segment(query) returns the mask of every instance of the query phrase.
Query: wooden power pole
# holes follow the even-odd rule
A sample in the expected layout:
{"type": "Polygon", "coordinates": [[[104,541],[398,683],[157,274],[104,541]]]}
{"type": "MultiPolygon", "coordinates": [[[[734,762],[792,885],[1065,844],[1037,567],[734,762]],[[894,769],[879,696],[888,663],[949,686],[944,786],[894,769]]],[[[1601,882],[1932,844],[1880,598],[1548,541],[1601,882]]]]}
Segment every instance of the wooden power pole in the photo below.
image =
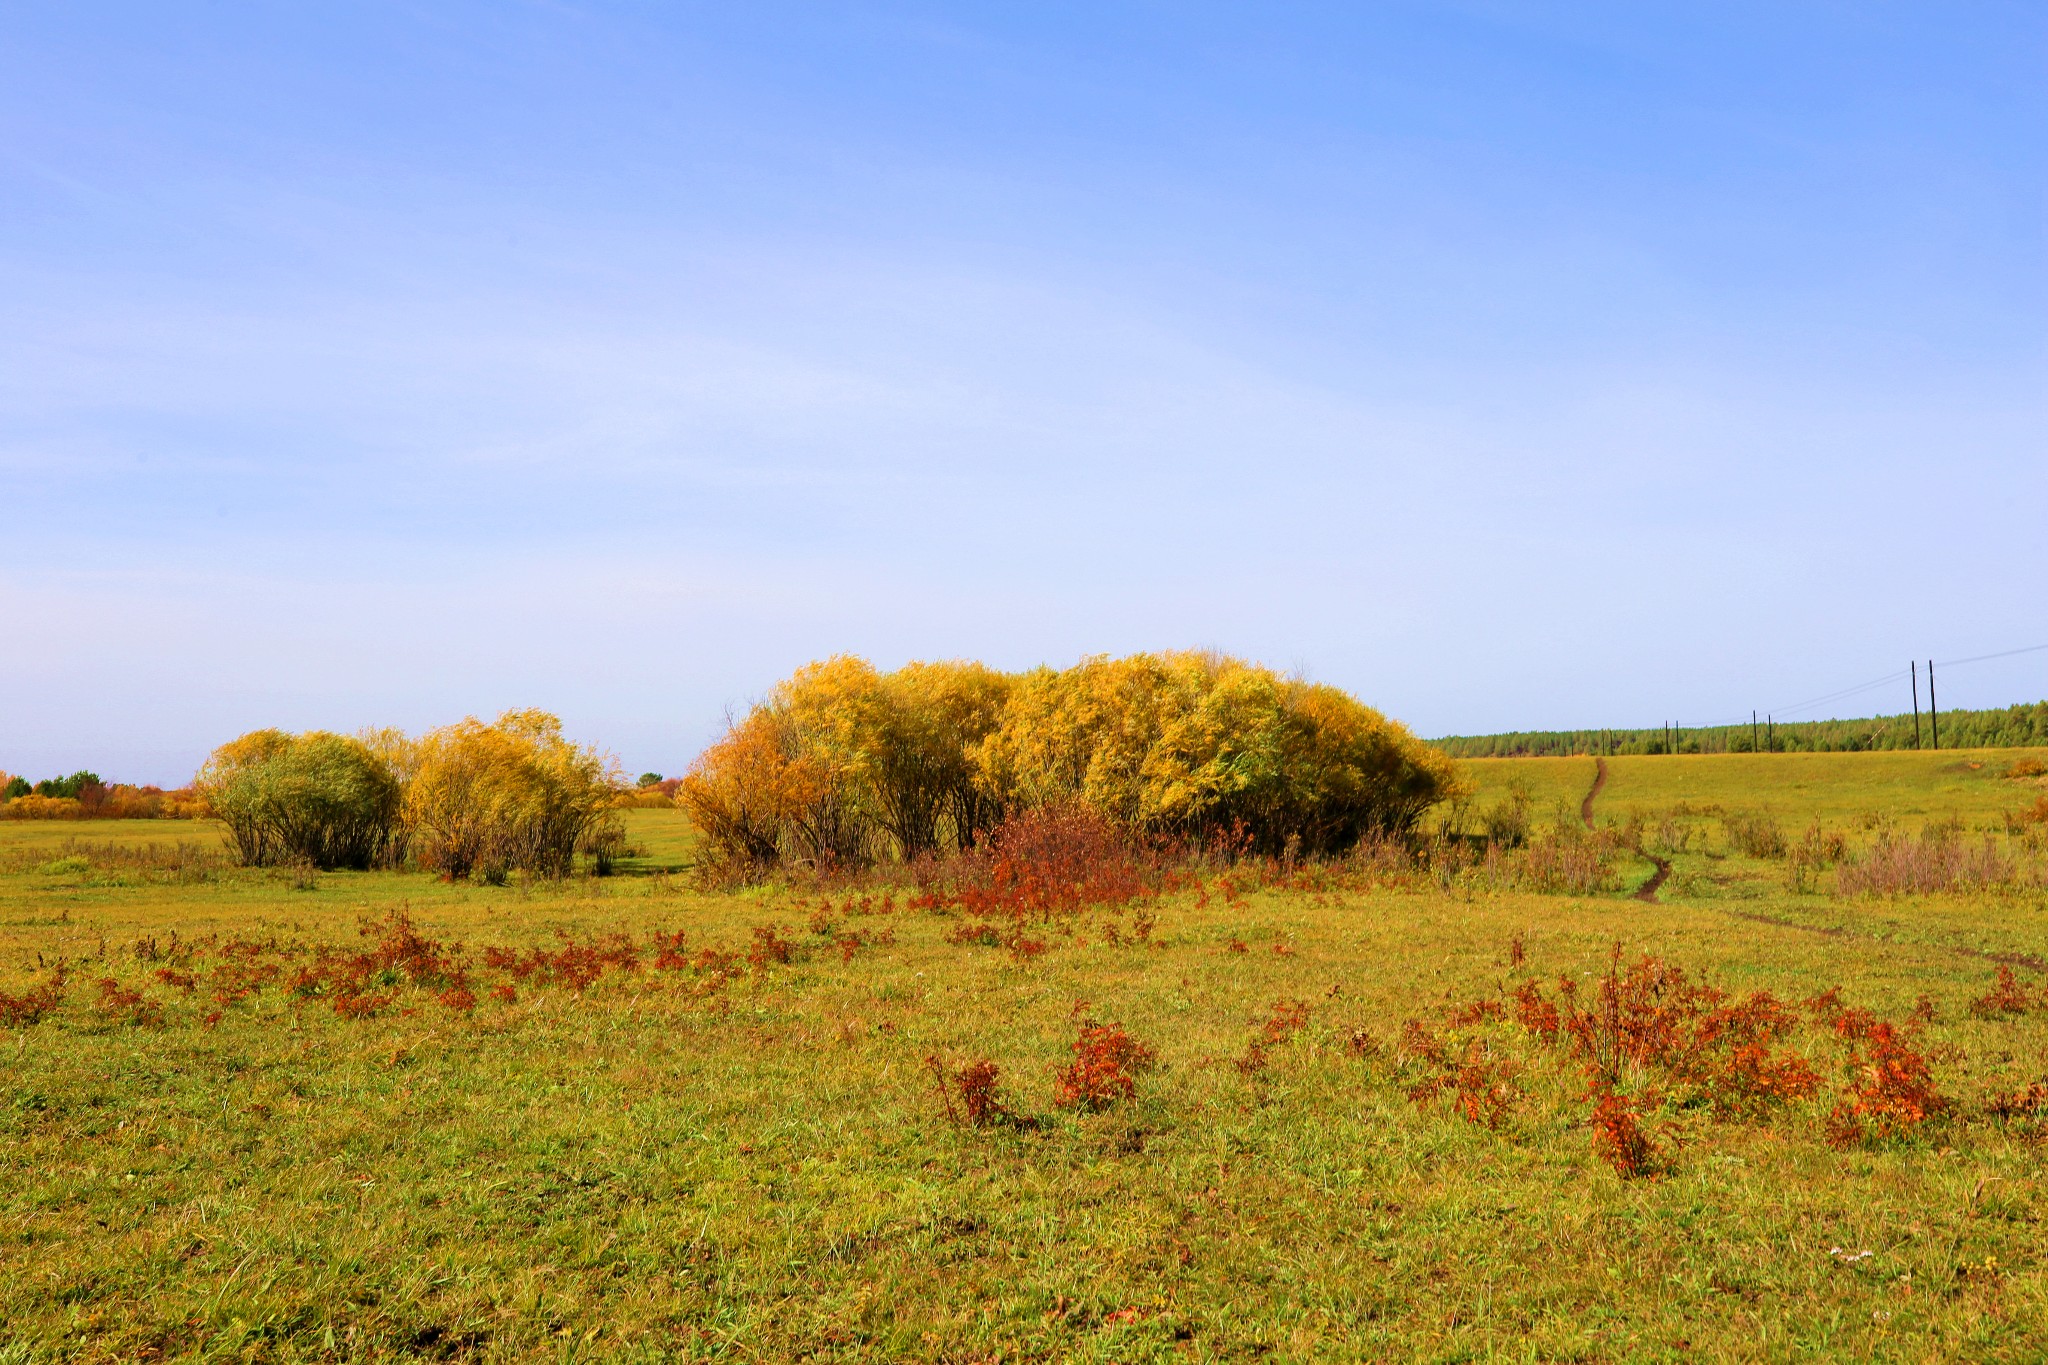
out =
{"type": "Polygon", "coordinates": [[[1934,661],[1930,659],[1928,663],[1929,667],[1929,705],[1930,727],[1932,740],[1931,749],[1939,751],[1938,711],[1938,705],[1936,701],[1934,661]]]}
{"type": "Polygon", "coordinates": [[[1915,724],[1915,750],[1921,749],[1921,723],[1917,683],[1917,661],[1911,661],[1909,665],[1909,672],[1912,682],[1913,713],[1915,724]]]}

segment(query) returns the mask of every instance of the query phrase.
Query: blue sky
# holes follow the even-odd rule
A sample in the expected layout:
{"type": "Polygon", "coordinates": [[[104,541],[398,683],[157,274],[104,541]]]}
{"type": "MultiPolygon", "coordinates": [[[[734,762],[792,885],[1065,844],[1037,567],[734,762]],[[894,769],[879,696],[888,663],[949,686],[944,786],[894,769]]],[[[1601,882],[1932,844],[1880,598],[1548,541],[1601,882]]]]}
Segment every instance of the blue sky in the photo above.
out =
{"type": "MultiPolygon", "coordinates": [[[[2048,11],[2035,4],[1057,4],[99,3],[10,5],[0,26],[0,768],[182,781],[212,744],[256,725],[353,729],[544,705],[635,769],[679,770],[734,708],[810,657],[976,657],[1009,667],[1146,648],[1213,645],[1345,686],[1426,733],[1723,719],[1938,659],[2048,642],[2048,215],[2048,11]]],[[[1944,676],[1944,705],[1992,705],[2048,696],[2048,653],[1944,676]]]]}

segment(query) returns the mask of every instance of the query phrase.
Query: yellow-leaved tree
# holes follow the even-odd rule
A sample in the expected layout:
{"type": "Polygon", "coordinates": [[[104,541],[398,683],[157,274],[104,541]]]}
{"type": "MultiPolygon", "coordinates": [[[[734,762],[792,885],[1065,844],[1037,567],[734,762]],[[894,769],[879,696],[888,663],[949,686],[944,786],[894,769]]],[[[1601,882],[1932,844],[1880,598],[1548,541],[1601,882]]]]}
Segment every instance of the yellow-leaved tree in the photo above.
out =
{"type": "Polygon", "coordinates": [[[976,845],[1010,812],[1057,804],[1082,804],[1129,832],[1201,839],[1223,831],[1268,851],[1337,852],[1370,835],[1404,835],[1430,806],[1454,793],[1458,779],[1449,759],[1338,689],[1286,678],[1267,668],[1212,653],[1180,652],[1085,660],[1071,668],[1006,675],[973,663],[914,663],[886,675],[855,657],[837,657],[800,669],[700,756],[678,795],[707,839],[714,860],[755,871],[783,860],[842,866],[890,855],[910,859],[935,850],[976,845]]]}
{"type": "Polygon", "coordinates": [[[393,830],[399,816],[402,786],[387,764],[358,739],[319,731],[297,734],[273,729],[250,732],[215,749],[194,784],[227,828],[241,860],[251,866],[298,860],[322,868],[366,868],[391,859],[393,830]]]}
{"type": "Polygon", "coordinates": [[[487,725],[473,717],[429,732],[404,750],[412,768],[403,806],[411,854],[419,864],[452,879],[474,876],[495,882],[514,869],[544,876],[568,875],[577,851],[616,818],[615,801],[625,784],[615,762],[593,749],[564,739],[558,718],[539,710],[514,710],[487,725]]]}

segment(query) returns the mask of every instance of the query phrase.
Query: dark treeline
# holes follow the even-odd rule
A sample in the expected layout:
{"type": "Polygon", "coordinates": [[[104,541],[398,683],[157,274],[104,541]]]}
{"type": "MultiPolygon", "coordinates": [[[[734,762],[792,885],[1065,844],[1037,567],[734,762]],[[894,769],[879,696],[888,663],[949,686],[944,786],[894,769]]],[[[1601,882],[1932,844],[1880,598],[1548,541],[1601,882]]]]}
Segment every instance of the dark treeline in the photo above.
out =
{"type": "MultiPolygon", "coordinates": [[[[1916,745],[1914,715],[1900,715],[1787,723],[1725,726],[1679,729],[1678,753],[1835,752],[1911,749],[1916,745]]],[[[1621,754],[1663,754],[1671,751],[1670,732],[1661,728],[1512,733],[1441,738],[1429,742],[1455,758],[1621,754]]],[[[1941,711],[1939,719],[1941,748],[1970,748],[2048,746],[2048,700],[2001,709],[1941,711]]],[[[1929,716],[1921,714],[1918,746],[1932,748],[1933,736],[1929,716]]]]}

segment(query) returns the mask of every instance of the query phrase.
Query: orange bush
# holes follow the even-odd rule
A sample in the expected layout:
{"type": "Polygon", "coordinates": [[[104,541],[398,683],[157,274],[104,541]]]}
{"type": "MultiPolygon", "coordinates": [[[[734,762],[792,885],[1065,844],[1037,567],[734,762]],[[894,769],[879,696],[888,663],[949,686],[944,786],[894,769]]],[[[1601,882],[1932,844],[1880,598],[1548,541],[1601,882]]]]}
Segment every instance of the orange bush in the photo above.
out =
{"type": "Polygon", "coordinates": [[[1156,1054],[1117,1025],[1083,1021],[1072,1048],[1073,1060],[1056,1074],[1056,1104],[1095,1111],[1135,1096],[1135,1077],[1156,1065],[1156,1054]]]}
{"type": "Polygon", "coordinates": [[[1955,1107],[1933,1084],[1930,1060],[1899,1027],[1859,1011],[1849,1011],[1837,1019],[1836,1030],[1848,1045],[1848,1084],[1828,1120],[1827,1133],[1832,1145],[1848,1146],[1872,1137],[1879,1139],[1902,1136],[1932,1118],[1949,1113],[1955,1107]]]}
{"type": "Polygon", "coordinates": [[[35,1025],[61,1003],[67,978],[66,968],[60,963],[46,981],[18,996],[0,991],[0,1026],[19,1028],[35,1025]]]}
{"type": "Polygon", "coordinates": [[[1595,1150],[1626,1180],[1653,1173],[1659,1150],[1641,1126],[1639,1103],[1611,1090],[1602,1089],[1598,1094],[1589,1123],[1594,1131],[1595,1150]]]}

